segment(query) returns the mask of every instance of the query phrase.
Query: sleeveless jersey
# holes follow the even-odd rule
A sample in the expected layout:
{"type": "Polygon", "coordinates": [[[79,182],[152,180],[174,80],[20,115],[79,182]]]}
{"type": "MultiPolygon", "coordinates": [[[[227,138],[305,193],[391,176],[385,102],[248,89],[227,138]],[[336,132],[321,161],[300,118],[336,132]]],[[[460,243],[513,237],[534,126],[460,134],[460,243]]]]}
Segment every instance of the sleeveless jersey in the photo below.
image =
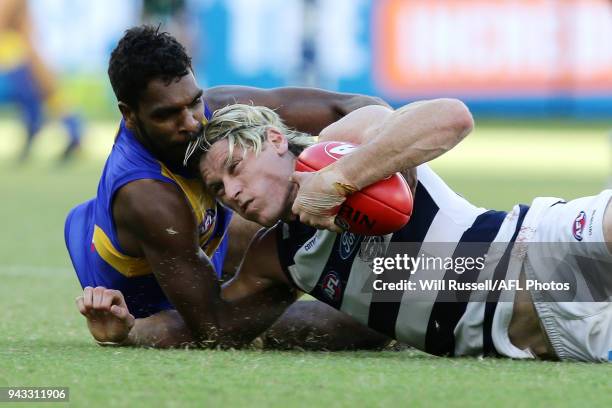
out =
{"type": "MultiPolygon", "coordinates": [[[[125,185],[136,180],[151,179],[176,185],[185,195],[197,219],[201,247],[211,259],[218,275],[220,277],[223,259],[227,246],[224,236],[231,217],[231,212],[217,203],[215,199],[204,191],[201,182],[195,177],[188,174],[182,169],[171,169],[159,161],[137,141],[134,135],[122,121],[114,144],[103,171],[95,198],[74,208],[69,214],[65,226],[65,240],[75,270],[82,286],[102,286],[122,291],[131,312],[138,318],[172,307],[159,286],[145,258],[132,257],[126,254],[119,243],[112,213],[112,205],[116,192],[125,185]]],[[[210,112],[206,105],[206,118],[210,117],[210,112]]],[[[144,201],[153,197],[143,197],[144,201]]]]}
{"type": "Polygon", "coordinates": [[[285,272],[296,287],[318,299],[352,316],[365,325],[428,353],[436,355],[475,355],[503,353],[494,344],[493,330],[504,330],[493,323],[501,290],[490,289],[481,302],[472,298],[469,291],[453,292],[447,286],[428,290],[426,294],[420,290],[372,291],[372,280],[377,279],[387,283],[397,283],[401,279],[419,284],[418,280],[445,281],[456,279],[473,284],[495,279],[502,280],[506,277],[513,245],[529,206],[517,205],[512,212],[489,211],[476,207],[454,192],[425,164],[417,168],[417,184],[412,217],[406,226],[393,234],[377,237],[360,236],[347,232],[339,234],[324,230],[318,230],[296,222],[277,225],[278,255],[285,272]],[[406,246],[409,257],[417,258],[426,253],[437,257],[455,259],[468,256],[473,258],[484,257],[485,261],[477,268],[458,276],[455,271],[442,268],[428,269],[424,275],[419,269],[413,274],[402,272],[402,276],[386,271],[377,276],[372,272],[372,247],[382,248],[382,254],[388,256],[393,243],[413,243],[406,246]]]}

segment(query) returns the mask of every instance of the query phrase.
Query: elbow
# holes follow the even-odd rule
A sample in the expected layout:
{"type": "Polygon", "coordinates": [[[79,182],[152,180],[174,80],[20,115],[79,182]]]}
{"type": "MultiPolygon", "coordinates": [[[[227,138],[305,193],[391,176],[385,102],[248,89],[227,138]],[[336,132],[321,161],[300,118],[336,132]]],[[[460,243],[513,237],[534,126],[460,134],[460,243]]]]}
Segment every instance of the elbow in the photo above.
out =
{"type": "Polygon", "coordinates": [[[357,94],[353,94],[348,98],[344,97],[338,102],[336,106],[336,110],[339,115],[338,119],[348,114],[353,111],[366,106],[376,105],[385,106],[383,107],[391,108],[389,104],[379,97],[357,94]]]}
{"type": "Polygon", "coordinates": [[[468,107],[461,101],[457,99],[444,99],[445,109],[448,113],[448,126],[453,130],[453,134],[457,136],[457,142],[461,141],[464,138],[474,129],[474,119],[468,107]]]}
{"type": "Polygon", "coordinates": [[[368,105],[380,105],[388,108],[392,108],[391,107],[386,101],[379,97],[375,96],[368,96],[369,101],[368,105]]]}

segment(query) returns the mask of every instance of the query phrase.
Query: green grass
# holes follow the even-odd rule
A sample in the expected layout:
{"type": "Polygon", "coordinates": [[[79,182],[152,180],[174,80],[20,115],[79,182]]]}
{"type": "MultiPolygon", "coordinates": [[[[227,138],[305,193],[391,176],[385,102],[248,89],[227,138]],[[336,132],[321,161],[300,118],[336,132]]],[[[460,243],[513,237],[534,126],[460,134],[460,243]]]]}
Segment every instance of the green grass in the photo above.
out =
{"type": "MultiPolygon", "coordinates": [[[[113,349],[94,346],[73,301],[80,291],[63,244],[63,220],[70,207],[95,195],[97,180],[114,135],[115,123],[91,124],[82,156],[66,166],[57,166],[53,159],[61,151],[62,135],[55,126],[47,129],[37,144],[32,162],[18,167],[14,161],[21,130],[12,122],[1,122],[0,127],[0,189],[2,196],[0,267],[0,386],[69,386],[72,406],[313,406],[495,406],[612,406],[612,365],[518,361],[490,359],[452,359],[436,358],[412,351],[395,352],[321,353],[286,352],[113,349]]],[[[610,148],[605,127],[556,126],[552,127],[504,126],[498,124],[480,127],[465,143],[432,165],[458,192],[477,204],[490,208],[508,209],[516,202],[528,202],[537,195],[555,195],[570,198],[595,193],[605,185],[610,173],[610,148]]]]}

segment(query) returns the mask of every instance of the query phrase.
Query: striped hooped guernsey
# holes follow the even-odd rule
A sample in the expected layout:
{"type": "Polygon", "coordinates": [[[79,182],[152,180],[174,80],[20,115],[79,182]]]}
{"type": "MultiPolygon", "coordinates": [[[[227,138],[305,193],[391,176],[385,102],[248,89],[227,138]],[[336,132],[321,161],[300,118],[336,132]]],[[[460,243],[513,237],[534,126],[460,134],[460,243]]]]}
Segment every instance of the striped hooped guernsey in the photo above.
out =
{"type": "MultiPolygon", "coordinates": [[[[442,301],[450,290],[429,291],[429,298],[415,300],[416,292],[408,290],[385,292],[363,289],[369,287],[375,278],[386,282],[398,282],[398,275],[385,272],[378,276],[373,274],[371,260],[364,255],[368,243],[375,241],[384,248],[390,248],[389,243],[414,243],[407,246],[410,257],[417,257],[424,252],[445,258],[455,258],[469,253],[470,257],[487,256],[482,268],[467,272],[460,277],[464,282],[479,282],[506,278],[513,245],[529,207],[517,205],[512,212],[489,211],[476,207],[450,189],[426,164],[417,168],[417,184],[414,200],[414,209],[410,222],[396,233],[381,237],[358,236],[347,232],[340,234],[312,228],[296,222],[277,226],[277,237],[279,256],[283,269],[295,286],[316,298],[350,315],[372,328],[426,352],[437,355],[493,355],[505,352],[495,346],[494,339],[501,337],[493,331],[508,330],[494,323],[500,292],[492,289],[486,295],[486,300],[475,301],[467,295],[457,301],[442,301]]],[[[419,279],[448,280],[457,278],[455,271],[440,269],[421,274],[417,271],[412,275],[404,273],[402,278],[414,281],[419,279]]]]}

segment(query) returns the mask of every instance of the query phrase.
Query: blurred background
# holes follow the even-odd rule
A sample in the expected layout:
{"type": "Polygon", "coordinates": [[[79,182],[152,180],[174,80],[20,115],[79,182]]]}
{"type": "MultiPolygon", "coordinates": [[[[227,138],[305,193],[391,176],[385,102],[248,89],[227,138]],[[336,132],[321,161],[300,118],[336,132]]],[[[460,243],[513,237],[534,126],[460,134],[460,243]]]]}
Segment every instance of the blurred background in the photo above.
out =
{"type": "Polygon", "coordinates": [[[69,266],[60,238],[64,216],[70,207],[95,195],[97,180],[112,143],[120,117],[106,72],[109,55],[126,28],[145,22],[163,27],[186,45],[192,55],[197,79],[203,87],[230,84],[270,87],[296,85],[378,95],[396,107],[417,99],[445,96],[463,99],[473,111],[478,126],[471,136],[457,148],[432,164],[455,189],[481,206],[506,209],[517,202],[529,202],[537,194],[573,197],[597,192],[610,183],[612,135],[612,1],[606,0],[191,0],[0,0],[0,188],[3,192],[6,222],[3,234],[13,234],[2,251],[3,259],[23,258],[23,242],[35,249],[47,245],[52,265],[69,266]],[[49,238],[35,238],[44,225],[49,238]]]}
{"type": "MultiPolygon", "coordinates": [[[[31,23],[29,34],[39,55],[58,76],[67,93],[83,114],[90,118],[111,117],[116,114],[115,103],[105,72],[109,54],[126,28],[144,21],[162,25],[164,29],[176,35],[191,51],[201,85],[240,84],[267,87],[294,85],[316,86],[344,92],[355,92],[379,95],[396,106],[410,100],[444,95],[462,97],[477,115],[528,117],[559,117],[607,119],[612,115],[612,2],[608,0],[216,0],[110,0],[85,2],[78,0],[0,0],[4,8],[16,3],[28,4],[31,23]]],[[[4,54],[11,54],[10,37],[5,34],[1,42],[4,54]]]]}
{"type": "MultiPolygon", "coordinates": [[[[514,203],[530,203],[535,196],[576,197],[595,194],[612,183],[612,0],[72,0],[0,0],[0,311],[0,385],[75,385],[75,400],[82,405],[87,401],[114,401],[112,405],[134,405],[116,402],[123,390],[153,404],[176,405],[161,389],[151,390],[149,372],[160,371],[159,356],[150,354],[144,360],[132,352],[95,349],[72,300],[81,292],[63,243],[64,217],[73,206],[94,196],[105,160],[111,148],[120,117],[106,73],[109,55],[126,28],[145,22],[161,25],[184,43],[193,55],[197,79],[203,87],[231,84],[271,87],[291,85],[317,86],[336,91],[378,95],[396,107],[419,98],[458,97],[467,103],[476,118],[476,129],[462,144],[430,164],[452,188],[479,206],[508,211],[514,203]],[[106,376],[91,375],[90,369],[103,366],[106,376]],[[112,363],[129,356],[127,365],[139,360],[135,367],[112,363]],[[141,364],[150,364],[150,371],[134,369],[141,364]]],[[[230,387],[219,391],[214,385],[221,367],[241,377],[237,382],[255,387],[271,375],[267,370],[252,381],[243,379],[248,359],[210,366],[205,355],[186,356],[176,374],[160,374],[173,390],[203,390],[197,376],[186,379],[184,373],[203,371],[208,377],[210,395],[241,397],[230,387]]],[[[582,385],[601,383],[604,391],[610,376],[584,368],[596,377],[576,382],[576,396],[584,397],[582,385]]],[[[260,393],[275,395],[280,389],[291,395],[304,386],[300,376],[294,388],[277,388],[284,378],[260,393]]],[[[381,384],[380,376],[370,382],[379,392],[394,394],[393,383],[381,384]]],[[[317,389],[342,395],[346,387],[332,387],[337,375],[331,370],[332,382],[317,389]]],[[[551,391],[563,403],[568,394],[562,381],[551,391]]],[[[499,380],[495,364],[490,372],[476,372],[478,377],[499,380]]],[[[442,370],[457,378],[465,378],[453,364],[442,370]]],[[[352,390],[357,399],[366,397],[368,388],[352,390]]],[[[524,387],[541,392],[537,382],[524,387]]],[[[453,393],[430,392],[445,399],[453,393]]]]}

